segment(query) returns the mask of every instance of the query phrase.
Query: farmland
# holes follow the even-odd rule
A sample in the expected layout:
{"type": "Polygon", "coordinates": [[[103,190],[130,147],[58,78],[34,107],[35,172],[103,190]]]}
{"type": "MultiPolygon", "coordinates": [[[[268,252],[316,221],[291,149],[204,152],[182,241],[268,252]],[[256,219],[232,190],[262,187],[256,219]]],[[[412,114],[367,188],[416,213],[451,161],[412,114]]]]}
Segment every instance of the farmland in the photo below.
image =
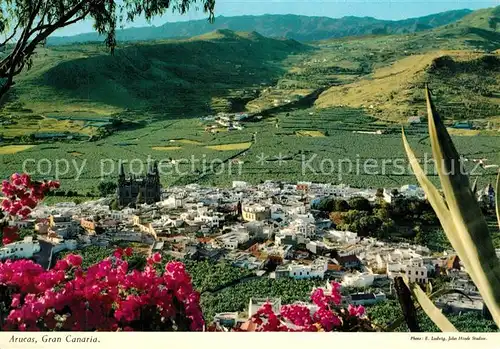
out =
{"type": "MultiPolygon", "coordinates": [[[[40,48],[31,70],[21,75],[0,113],[0,176],[5,177],[13,172],[25,170],[40,178],[58,178],[66,190],[77,192],[80,197],[98,196],[95,190],[100,180],[116,180],[120,162],[124,163],[126,171],[138,174],[146,169],[147,159],[159,160],[163,185],[197,183],[227,187],[234,179],[257,183],[267,179],[299,180],[349,184],[358,187],[388,187],[417,182],[407,164],[401,141],[401,125],[417,155],[429,161],[430,147],[425,122],[424,83],[430,83],[439,109],[449,127],[456,120],[471,120],[482,126],[477,130],[449,129],[460,153],[470,159],[487,158],[489,164],[500,164],[499,112],[500,58],[493,51],[500,47],[499,34],[488,30],[479,19],[487,16],[486,9],[467,16],[457,23],[413,34],[371,36],[330,40],[306,44],[290,40],[268,39],[257,33],[240,33],[222,30],[189,39],[125,44],[111,57],[101,45],[87,44],[40,48]],[[243,129],[236,129],[212,125],[202,118],[220,112],[236,112],[250,111],[264,117],[242,122],[243,129]],[[407,118],[421,116],[422,124],[408,125],[407,118]]],[[[475,170],[481,186],[493,181],[495,168],[475,170]]],[[[475,163],[471,161],[466,164],[471,171],[475,163]]],[[[437,179],[430,167],[431,180],[437,179]]]]}
{"type": "MultiPolygon", "coordinates": [[[[77,191],[81,195],[94,194],[100,180],[116,180],[120,161],[124,162],[126,172],[138,173],[145,170],[148,158],[160,161],[163,185],[184,184],[195,182],[211,185],[229,186],[233,180],[243,180],[256,183],[266,179],[301,180],[349,184],[353,186],[366,187],[396,186],[416,182],[407,164],[401,141],[400,124],[382,124],[359,109],[343,108],[326,109],[300,109],[275,115],[273,119],[245,123],[245,129],[213,134],[204,131],[205,123],[197,119],[184,119],[152,122],[143,128],[116,133],[96,142],[55,142],[20,148],[7,148],[0,157],[2,177],[19,170],[24,162],[26,171],[37,173],[41,177],[55,177],[57,169],[65,190],[77,191]],[[323,137],[301,136],[297,132],[321,132],[323,137]],[[363,166],[370,161],[371,166],[363,166]]],[[[487,158],[490,163],[500,163],[500,146],[497,136],[480,133],[474,136],[453,136],[459,151],[467,158],[487,158]]],[[[425,126],[406,126],[409,140],[417,153],[422,157],[430,148],[425,126]]],[[[475,171],[480,177],[480,184],[485,185],[492,181],[496,170],[479,168],[475,171]]],[[[436,180],[434,173],[429,174],[436,180]]]]}

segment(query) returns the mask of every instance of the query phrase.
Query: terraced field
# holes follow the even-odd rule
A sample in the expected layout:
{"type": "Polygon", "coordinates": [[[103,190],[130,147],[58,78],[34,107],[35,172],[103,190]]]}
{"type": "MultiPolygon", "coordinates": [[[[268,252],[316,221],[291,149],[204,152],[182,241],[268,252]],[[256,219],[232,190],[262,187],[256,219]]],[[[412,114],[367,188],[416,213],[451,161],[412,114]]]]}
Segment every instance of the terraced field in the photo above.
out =
{"type": "MultiPolygon", "coordinates": [[[[120,161],[125,164],[126,171],[137,174],[145,170],[148,158],[160,161],[163,185],[198,183],[223,186],[239,179],[257,183],[267,179],[300,180],[349,184],[361,187],[388,187],[417,182],[407,165],[401,141],[401,126],[404,126],[412,146],[426,164],[431,164],[422,87],[429,82],[440,112],[449,126],[456,120],[471,120],[483,126],[481,130],[450,130],[460,152],[470,159],[488,158],[488,164],[500,164],[500,98],[498,94],[500,82],[499,34],[487,28],[483,21],[492,10],[484,10],[465,17],[458,23],[410,35],[378,35],[330,40],[305,45],[294,41],[268,39],[259,35],[221,31],[191,39],[126,45],[111,58],[97,45],[86,45],[41,49],[32,69],[21,77],[0,114],[4,143],[0,147],[0,178],[21,170],[33,172],[35,176],[61,179],[65,189],[92,196],[100,180],[116,180],[120,161]],[[214,125],[201,118],[221,111],[232,112],[250,111],[262,116],[243,123],[243,130],[230,130],[222,126],[207,132],[207,127],[214,125]],[[103,131],[103,124],[123,119],[125,125],[109,134],[103,131]],[[407,119],[412,116],[423,117],[422,124],[408,125],[407,119]],[[175,57],[187,57],[182,63],[175,57]]],[[[495,170],[478,168],[479,184],[485,185],[492,181],[495,170]]]]}

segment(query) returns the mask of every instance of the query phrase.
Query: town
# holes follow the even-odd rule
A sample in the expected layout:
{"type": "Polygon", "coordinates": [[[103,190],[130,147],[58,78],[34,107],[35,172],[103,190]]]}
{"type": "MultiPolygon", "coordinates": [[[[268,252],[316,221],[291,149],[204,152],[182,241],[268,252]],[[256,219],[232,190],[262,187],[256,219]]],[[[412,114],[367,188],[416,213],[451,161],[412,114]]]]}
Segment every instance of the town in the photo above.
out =
{"type": "MultiPolygon", "coordinates": [[[[231,188],[204,187],[197,184],[162,189],[156,180],[155,168],[151,168],[146,179],[126,179],[122,172],[118,181],[117,198],[110,197],[78,204],[71,202],[37,207],[27,219],[9,222],[26,233],[23,240],[6,245],[0,249],[0,259],[28,258],[34,260],[49,270],[63,253],[95,247],[104,248],[112,246],[131,247],[144,256],[159,253],[167,258],[227,264],[246,271],[239,282],[257,278],[277,279],[316,280],[323,285],[334,279],[341,283],[344,296],[342,305],[351,304],[368,306],[384,302],[394,296],[393,279],[402,275],[424,287],[431,281],[443,275],[448,278],[451,288],[460,290],[463,294],[447,294],[436,300],[436,305],[453,313],[484,311],[484,305],[478,292],[451,246],[439,252],[418,241],[418,235],[413,239],[391,239],[393,229],[397,229],[396,225],[370,224],[360,227],[356,226],[374,217],[361,217],[357,223],[346,218],[354,212],[377,211],[377,215],[391,206],[393,210],[405,201],[425,203],[425,195],[422,189],[413,185],[387,189],[360,189],[347,186],[304,182],[294,183],[267,181],[255,186],[241,181],[234,181],[231,188]],[[118,199],[121,208],[112,208],[111,202],[118,199]]],[[[280,297],[250,297],[247,311],[229,308],[206,321],[225,331],[234,328],[251,331],[253,326],[249,319],[265,302],[271,302],[278,311],[282,302],[280,297]]],[[[493,205],[494,189],[490,186],[479,192],[479,197],[487,208],[493,205]]]]}

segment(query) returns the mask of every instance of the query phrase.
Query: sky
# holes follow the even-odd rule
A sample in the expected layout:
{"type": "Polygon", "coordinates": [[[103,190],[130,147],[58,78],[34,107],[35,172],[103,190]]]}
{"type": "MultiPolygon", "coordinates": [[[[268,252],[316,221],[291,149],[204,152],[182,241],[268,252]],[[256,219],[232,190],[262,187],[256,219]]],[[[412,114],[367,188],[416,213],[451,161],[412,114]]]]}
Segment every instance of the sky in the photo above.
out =
{"type": "MultiPolygon", "coordinates": [[[[500,0],[369,0],[216,0],[215,16],[228,16],[275,14],[292,14],[312,16],[325,16],[335,18],[346,16],[357,16],[362,17],[367,16],[389,20],[397,20],[414,17],[418,17],[445,11],[468,8],[472,10],[500,5],[500,0]]],[[[209,18],[201,11],[192,10],[183,16],[176,14],[167,14],[162,17],[155,19],[150,23],[143,19],[137,19],[132,23],[127,24],[127,27],[140,27],[152,25],[158,26],[168,22],[174,22],[209,18]]],[[[59,36],[73,35],[93,31],[92,21],[84,21],[57,31],[54,35],[59,36]]]]}

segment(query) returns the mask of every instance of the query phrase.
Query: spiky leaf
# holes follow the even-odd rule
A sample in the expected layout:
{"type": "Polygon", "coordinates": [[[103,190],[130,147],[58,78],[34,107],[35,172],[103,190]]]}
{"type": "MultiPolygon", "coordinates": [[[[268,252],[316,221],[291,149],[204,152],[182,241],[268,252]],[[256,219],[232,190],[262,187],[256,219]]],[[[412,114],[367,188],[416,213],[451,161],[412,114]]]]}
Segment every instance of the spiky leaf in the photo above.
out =
{"type": "Polygon", "coordinates": [[[451,323],[433,303],[425,293],[420,287],[417,283],[410,284],[405,278],[405,282],[410,289],[413,295],[416,299],[424,311],[439,329],[444,332],[458,332],[456,328],[451,323]]]}
{"type": "MultiPolygon", "coordinates": [[[[486,222],[469,184],[469,180],[457,151],[444,125],[438,115],[434,106],[428,88],[426,92],[429,128],[429,132],[433,155],[444,195],[445,200],[441,200],[436,197],[437,190],[430,182],[423,171],[415,171],[417,177],[428,197],[444,229],[447,236],[466,268],[498,326],[500,326],[500,276],[500,266],[486,222]]],[[[403,133],[403,139],[410,161],[414,156],[403,133]]],[[[414,169],[419,167],[412,163],[414,169]]]]}

